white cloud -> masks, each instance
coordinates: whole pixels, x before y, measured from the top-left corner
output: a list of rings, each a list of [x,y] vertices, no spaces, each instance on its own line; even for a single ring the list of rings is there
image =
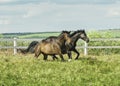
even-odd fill
[[[2,25],[6,25],[11,24],[11,21],[6,19],[7,20],[3,19],[5,20],[0,20],[0,24]]]
[[[0,0],[0,3],[7,3],[15,1],[16,0]]]
[[[119,25],[118,22],[116,24],[116,18],[112,17],[115,16],[119,16],[120,14],[120,6],[119,2],[116,6],[116,4],[109,5],[93,4],[61,4],[50,2],[44,2],[40,3],[31,3],[23,4],[5,5],[1,5],[0,8],[0,23],[2,28],[10,28],[9,31],[18,31],[22,32],[27,31],[42,31],[46,30],[47,31],[54,30],[57,28],[75,28],[79,27],[84,28],[95,28],[93,27],[98,28],[105,27],[111,25],[111,29],[113,25],[114,26],[118,26]],[[115,22],[114,24],[112,23]],[[14,0],[10,0],[12,1]]]
[[[118,8],[110,8],[108,11],[107,16],[110,17],[120,17],[120,7],[116,7]]]
[[[37,16],[47,12],[51,12],[52,10],[56,9],[56,4],[48,3],[50,2],[44,2],[46,3],[33,4],[28,4],[25,8],[26,13],[22,16],[25,18],[27,18]]]

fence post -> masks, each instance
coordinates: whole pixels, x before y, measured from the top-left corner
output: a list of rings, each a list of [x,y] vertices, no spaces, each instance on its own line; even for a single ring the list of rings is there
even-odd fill
[[[84,55],[86,56],[88,54],[87,47],[88,46],[86,42],[85,41],[84,50]]]
[[[14,38],[14,42],[13,40],[14,46],[13,44],[14,48],[14,56],[17,52],[17,47],[16,49],[17,45],[17,38]]]

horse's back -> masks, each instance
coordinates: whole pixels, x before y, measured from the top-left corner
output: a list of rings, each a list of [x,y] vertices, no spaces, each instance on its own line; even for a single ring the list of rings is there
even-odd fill
[[[61,49],[59,45],[54,41],[49,41],[49,42],[44,40],[40,42],[39,45],[38,45],[42,53],[47,54],[51,54],[49,55],[53,54],[57,54],[61,52]]]

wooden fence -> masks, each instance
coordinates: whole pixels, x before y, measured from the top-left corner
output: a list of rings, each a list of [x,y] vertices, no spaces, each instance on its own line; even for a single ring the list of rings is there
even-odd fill
[[[29,46],[19,46],[17,45],[17,41],[26,41],[24,40],[29,41],[33,41],[34,40],[39,41],[43,39],[19,39],[15,38],[13,39],[0,39],[0,43],[2,41],[12,41],[13,45],[14,46],[1,46],[0,44],[0,49],[4,49],[13,48],[14,54],[14,56],[17,52],[17,49],[20,48],[26,48]],[[77,46],[77,48],[83,48],[84,50],[84,55],[87,55],[88,53],[88,49],[91,48],[91,49],[96,48],[120,48],[120,46],[87,46],[89,45],[85,42],[84,41],[83,46]],[[107,39],[99,38],[97,39],[90,39],[90,41],[120,41],[120,38],[113,38]]]

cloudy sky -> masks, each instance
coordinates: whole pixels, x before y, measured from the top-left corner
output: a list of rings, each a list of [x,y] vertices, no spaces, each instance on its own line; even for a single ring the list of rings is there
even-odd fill
[[[0,0],[0,33],[19,32],[34,32],[53,31],[72,30],[83,29],[90,30],[107,29],[120,28],[120,0]]]

